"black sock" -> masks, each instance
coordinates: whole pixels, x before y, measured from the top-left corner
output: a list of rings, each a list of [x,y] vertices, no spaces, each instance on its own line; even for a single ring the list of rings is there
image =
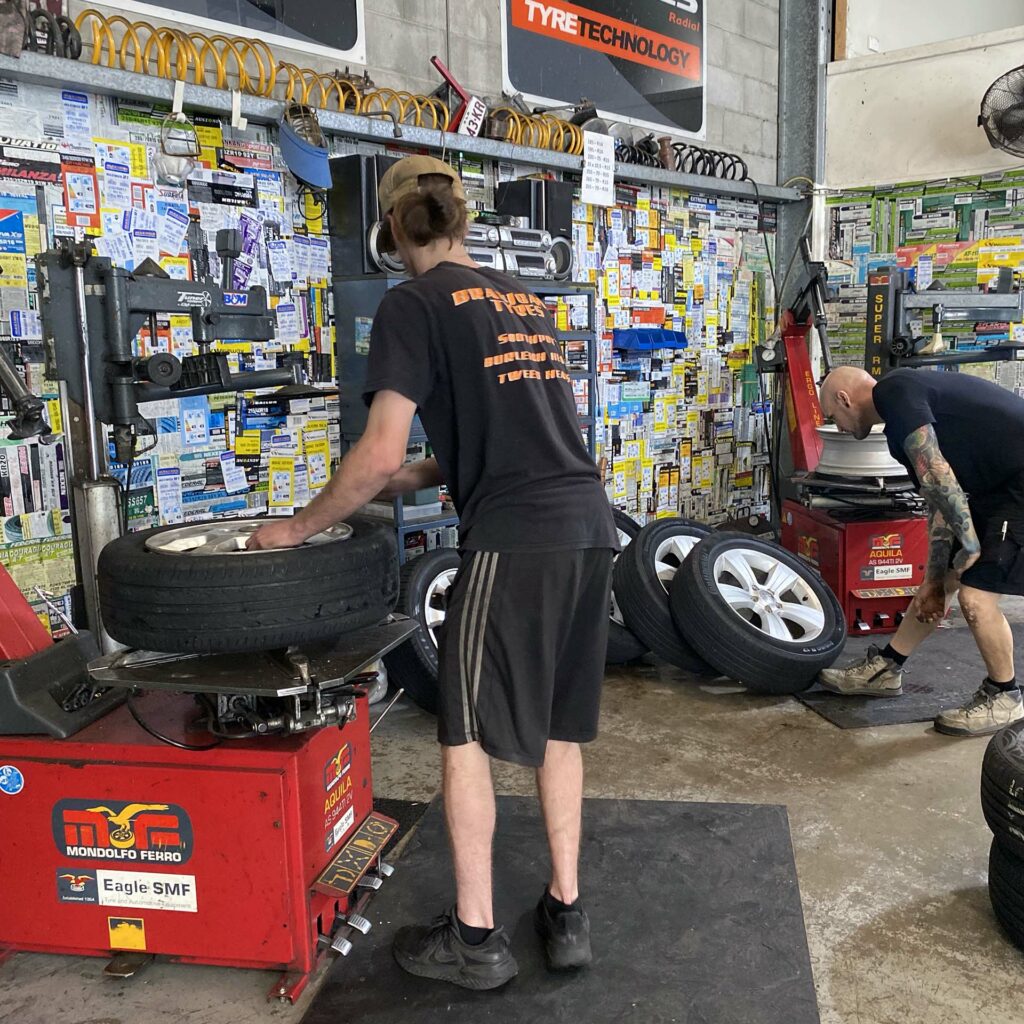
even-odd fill
[[[465,924],[461,919],[456,917],[458,928],[462,941],[468,945],[473,946],[477,946],[483,943],[493,932],[493,928],[488,928],[472,926]]]
[[[1014,676],[1009,682],[996,682],[987,676],[985,682],[990,686],[1003,692],[1009,692],[1018,688],[1016,679]]]
[[[543,898],[545,907],[550,915],[555,916],[560,913],[580,910],[580,901],[579,897],[571,904],[566,904],[558,900],[551,895],[549,890],[546,887]]]
[[[882,657],[895,662],[897,666],[902,667],[908,659],[909,655],[904,655],[894,650],[891,644],[888,644],[882,652]]]

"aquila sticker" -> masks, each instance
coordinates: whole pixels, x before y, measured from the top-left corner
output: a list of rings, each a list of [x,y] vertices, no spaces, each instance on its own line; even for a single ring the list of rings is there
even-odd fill
[[[191,856],[194,844],[191,823],[187,814],[180,806],[162,803],[122,802],[100,799],[68,799],[57,802],[52,811],[52,829],[54,840],[61,855],[68,858],[155,863],[185,863]]]

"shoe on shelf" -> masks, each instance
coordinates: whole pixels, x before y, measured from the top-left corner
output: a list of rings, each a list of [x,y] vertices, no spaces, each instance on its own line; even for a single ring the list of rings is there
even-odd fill
[[[407,972],[421,977],[444,981],[469,989],[486,990],[500,987],[518,975],[518,964],[511,952],[509,938],[503,927],[496,928],[484,942],[478,945],[470,945],[462,940],[459,930],[454,906],[428,926],[405,926],[396,933],[392,948],[395,961]]]
[[[543,942],[548,967],[556,971],[587,966],[592,960],[589,919],[583,909],[550,913],[542,895],[535,911],[535,927]]]
[[[934,720],[935,730],[946,735],[961,736],[984,736],[993,734],[1008,725],[1024,718],[1024,704],[1020,689],[1002,691],[985,681],[968,702],[960,708],[941,712]]]
[[[887,697],[902,695],[902,667],[895,662],[883,656],[879,647],[872,645],[863,659],[843,669],[832,668],[823,670],[819,673],[818,681],[823,688],[841,695]]]

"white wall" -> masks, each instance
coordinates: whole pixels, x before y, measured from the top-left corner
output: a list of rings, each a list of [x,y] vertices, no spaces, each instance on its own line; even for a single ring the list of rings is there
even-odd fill
[[[880,0],[848,0],[847,21],[846,56],[850,58],[938,42],[1024,25],[1024,0]]]
[[[827,78],[826,153],[826,184],[832,188],[973,175],[1021,166],[1024,161],[991,148],[983,130],[976,125],[982,97],[993,80],[1024,62],[1024,26],[941,43],[829,64]]]

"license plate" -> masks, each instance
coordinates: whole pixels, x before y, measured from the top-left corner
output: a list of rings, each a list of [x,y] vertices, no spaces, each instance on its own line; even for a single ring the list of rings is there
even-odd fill
[[[313,885],[315,891],[332,896],[347,896],[353,891],[376,857],[398,829],[398,823],[392,819],[376,812],[371,813],[332,860]]]

